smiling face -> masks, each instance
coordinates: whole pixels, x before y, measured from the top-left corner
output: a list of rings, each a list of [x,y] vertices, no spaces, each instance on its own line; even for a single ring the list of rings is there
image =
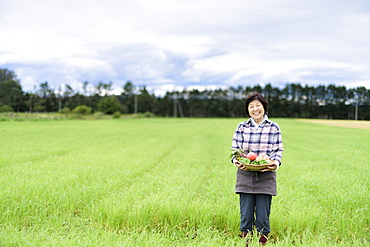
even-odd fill
[[[259,124],[263,121],[265,113],[264,107],[263,107],[262,103],[258,100],[254,100],[249,103],[248,108],[249,115],[254,119],[257,124]]]

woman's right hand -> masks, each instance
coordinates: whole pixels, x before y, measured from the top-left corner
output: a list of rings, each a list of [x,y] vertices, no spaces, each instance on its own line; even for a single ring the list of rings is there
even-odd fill
[[[246,167],[241,163],[237,161],[232,162],[234,163],[234,166],[240,169],[247,171],[249,169]]]

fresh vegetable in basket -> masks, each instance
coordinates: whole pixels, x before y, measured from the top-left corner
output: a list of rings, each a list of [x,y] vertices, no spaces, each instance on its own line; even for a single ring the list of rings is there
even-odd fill
[[[259,156],[253,152],[250,151],[247,155],[246,157],[250,159],[252,161],[257,160],[255,159]]]
[[[251,164],[251,160],[247,158],[243,157],[242,157],[237,160],[240,162],[246,164]]]
[[[268,155],[259,155],[259,156],[250,150],[249,151],[247,155],[244,150],[240,149],[231,149],[230,159],[232,157],[236,158],[239,162],[245,164],[262,165],[270,163],[267,161],[271,159],[270,158]]]

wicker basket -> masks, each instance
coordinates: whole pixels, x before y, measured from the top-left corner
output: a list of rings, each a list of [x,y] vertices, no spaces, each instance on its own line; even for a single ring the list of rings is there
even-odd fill
[[[248,171],[259,171],[265,169],[269,166],[270,166],[269,164],[257,165],[251,164],[247,164],[241,163],[242,165],[248,169]]]

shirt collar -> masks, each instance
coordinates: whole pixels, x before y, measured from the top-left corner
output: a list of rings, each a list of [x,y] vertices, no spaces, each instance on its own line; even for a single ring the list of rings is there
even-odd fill
[[[249,120],[247,122],[251,123],[253,127],[254,125],[256,128],[263,127],[266,122],[270,122],[270,121],[267,116],[268,115],[264,115],[264,118],[260,124],[257,124],[253,118],[249,118]]]

